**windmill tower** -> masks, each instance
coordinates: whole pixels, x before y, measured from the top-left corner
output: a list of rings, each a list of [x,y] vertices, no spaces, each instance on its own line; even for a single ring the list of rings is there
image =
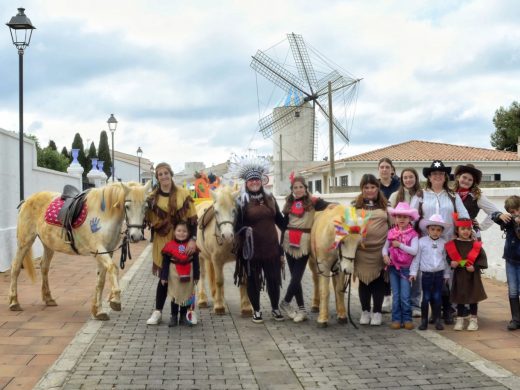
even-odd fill
[[[317,122],[316,111],[320,112],[334,131],[343,142],[348,143],[349,139],[347,130],[335,117],[330,115],[329,99],[340,93],[348,93],[351,100],[357,94],[357,85],[361,79],[355,79],[342,75],[339,71],[330,68],[326,74],[318,79],[308,53],[307,47],[302,36],[292,33],[287,36],[298,75],[294,74],[262,51],[258,50],[252,58],[251,66],[256,72],[281,89],[286,93],[285,105],[274,109],[272,113],[259,120],[259,128],[265,138],[272,137],[275,169],[275,181],[274,190],[275,194],[282,194],[287,192],[289,188],[288,178],[291,171],[297,171],[309,166],[316,157],[317,145]]]

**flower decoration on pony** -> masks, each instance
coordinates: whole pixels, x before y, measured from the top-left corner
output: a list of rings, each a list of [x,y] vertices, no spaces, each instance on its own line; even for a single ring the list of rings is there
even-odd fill
[[[362,235],[363,239],[366,235],[366,231],[370,216],[370,212],[367,213],[365,209],[361,209],[358,216],[358,214],[355,207],[346,207],[344,214],[340,220],[334,220],[335,236],[334,242],[330,249],[337,249],[345,238],[351,235],[356,235],[354,234]]]

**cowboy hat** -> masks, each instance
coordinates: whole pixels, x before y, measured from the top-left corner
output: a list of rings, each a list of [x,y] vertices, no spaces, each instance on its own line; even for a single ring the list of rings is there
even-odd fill
[[[482,177],[482,173],[483,172],[478,169],[472,164],[468,164],[464,165],[458,165],[455,169],[454,175],[457,177],[458,175],[462,175],[464,173],[468,173],[472,175],[475,184],[478,185],[480,184]]]
[[[444,230],[449,224],[445,222],[444,221],[441,215],[437,214],[433,214],[429,219],[424,221],[424,227],[427,228],[430,226],[441,226]]]
[[[440,160],[435,160],[431,163],[430,167],[423,168],[423,173],[424,177],[428,178],[431,173],[435,171],[439,171],[444,172],[449,175],[451,172],[451,167],[446,167],[442,161]]]
[[[408,216],[413,220],[417,220],[419,218],[419,214],[417,210],[415,208],[411,208],[409,204],[406,202],[399,202],[395,208],[389,207],[388,209],[388,213],[393,216],[399,215],[403,215]]]

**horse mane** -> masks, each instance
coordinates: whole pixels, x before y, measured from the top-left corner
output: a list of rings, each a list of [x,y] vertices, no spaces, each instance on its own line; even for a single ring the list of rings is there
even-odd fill
[[[108,184],[104,187],[98,188],[91,188],[87,196],[89,203],[94,203],[101,209],[103,202],[105,205],[105,211],[109,217],[119,212],[124,207],[125,197],[125,192],[122,184],[118,182],[119,183],[112,183]]]
[[[213,191],[220,204],[227,209],[231,209],[235,207],[235,198],[233,195],[233,190],[231,187],[227,186],[222,186]]]

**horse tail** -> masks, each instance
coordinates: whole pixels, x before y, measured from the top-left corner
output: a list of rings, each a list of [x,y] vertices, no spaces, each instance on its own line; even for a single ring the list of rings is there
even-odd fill
[[[22,261],[23,266],[26,270],[28,275],[33,283],[36,281],[36,274],[32,258],[32,245],[27,251]]]

